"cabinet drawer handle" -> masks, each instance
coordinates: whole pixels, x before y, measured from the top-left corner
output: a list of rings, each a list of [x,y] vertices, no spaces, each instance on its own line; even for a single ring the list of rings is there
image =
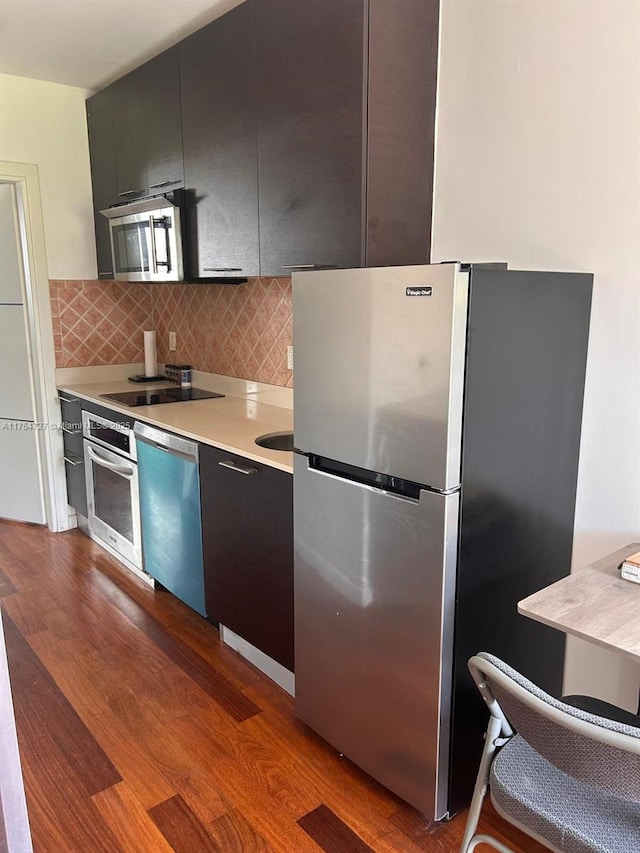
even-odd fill
[[[335,269],[339,268],[335,265],[315,264],[291,264],[289,265],[282,265],[282,269],[289,270],[322,270]]]
[[[309,269],[315,269],[317,265],[315,264],[292,264],[288,265],[282,265],[282,269],[290,270]]]
[[[166,180],[162,182],[155,184],[149,186],[149,189],[160,188],[181,182],[180,178],[175,180]]]
[[[58,395],[59,400],[68,403],[74,403],[79,402],[79,400],[67,397],[61,394]]]
[[[218,464],[223,467],[231,469],[243,474],[248,475],[252,475],[258,473],[258,469],[248,466],[242,465],[237,463],[232,460],[226,460],[222,461],[219,461]]]
[[[120,192],[117,194],[119,198],[120,197],[136,194],[144,192],[143,191],[143,189],[128,189],[130,190]]]
[[[64,456],[64,461],[69,464],[73,466],[82,465],[84,465],[84,459],[73,459],[66,456]]]
[[[78,435],[80,434],[79,430],[73,430],[63,426],[62,431],[70,435]]]
[[[237,268],[226,267],[222,268],[203,268],[203,272],[241,272],[243,268]]]

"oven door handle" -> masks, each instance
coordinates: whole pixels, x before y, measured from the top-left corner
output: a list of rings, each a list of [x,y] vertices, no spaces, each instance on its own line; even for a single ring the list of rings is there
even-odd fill
[[[108,461],[98,454],[91,446],[87,445],[87,451],[89,458],[97,464],[128,478],[132,478],[135,472],[130,466],[121,465]]]

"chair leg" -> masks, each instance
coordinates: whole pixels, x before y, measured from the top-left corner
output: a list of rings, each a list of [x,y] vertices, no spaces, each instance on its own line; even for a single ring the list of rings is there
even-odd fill
[[[475,847],[477,842],[470,846],[477,828],[483,802],[487,789],[490,769],[496,748],[495,741],[499,738],[502,728],[502,720],[491,715],[485,736],[485,741],[479,769],[465,830],[461,846],[460,853],[470,853]]]
[[[472,839],[468,848],[468,853],[472,853],[478,844],[488,844],[501,853],[514,853],[511,849],[507,847],[497,840],[490,836],[484,835],[477,835]]]

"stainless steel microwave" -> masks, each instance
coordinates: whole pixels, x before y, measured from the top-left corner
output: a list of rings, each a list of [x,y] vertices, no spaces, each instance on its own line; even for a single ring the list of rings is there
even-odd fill
[[[181,214],[184,210],[184,190],[175,190],[167,194],[141,198],[133,201],[115,205],[99,212],[109,219],[112,260],[115,280],[137,282],[182,281],[184,276],[183,240]]]

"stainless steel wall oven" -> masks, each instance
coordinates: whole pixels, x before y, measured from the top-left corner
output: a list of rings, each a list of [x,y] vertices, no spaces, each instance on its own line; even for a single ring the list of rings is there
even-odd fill
[[[143,577],[136,446],[132,425],[126,421],[117,422],[84,410],[82,414],[84,454],[86,473],[89,534]]]

